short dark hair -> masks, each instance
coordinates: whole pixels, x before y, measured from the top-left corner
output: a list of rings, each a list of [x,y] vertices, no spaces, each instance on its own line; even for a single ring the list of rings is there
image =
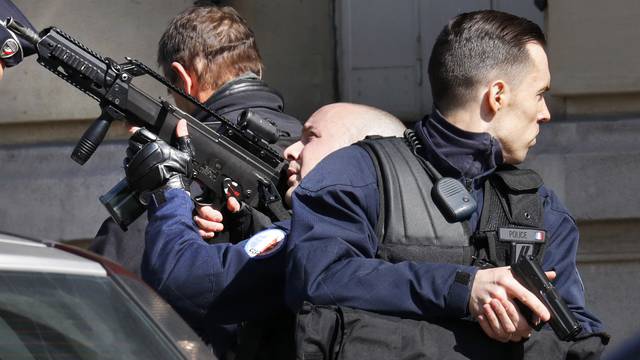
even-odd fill
[[[186,10],[173,18],[160,40],[158,46],[157,60],[164,73],[173,84],[178,80],[171,68],[171,62],[177,62],[196,74],[198,80],[204,89],[216,89],[228,81],[240,75],[250,71],[260,75],[263,66],[253,32],[249,27],[246,21],[231,7],[219,7],[196,2],[196,5]]]
[[[546,42],[544,34],[538,25],[524,18],[502,12],[491,10],[484,10],[460,14],[453,18],[444,28],[436,40],[431,54],[428,70],[434,104],[441,112],[465,104],[478,85],[487,80],[487,76],[496,71],[517,81],[526,65],[530,64],[531,60],[525,45],[534,42],[544,46]]]

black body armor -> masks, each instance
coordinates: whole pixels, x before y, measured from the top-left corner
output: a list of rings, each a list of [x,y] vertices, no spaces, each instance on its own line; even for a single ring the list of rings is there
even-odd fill
[[[433,183],[405,138],[377,138],[365,139],[359,143],[370,155],[376,167],[380,194],[379,215],[376,231],[379,241],[376,257],[394,263],[408,260],[482,266],[503,266],[515,261],[516,251],[541,257],[544,249],[543,204],[537,192],[543,182],[535,172],[510,166],[499,167],[485,182],[483,209],[478,230],[473,233],[466,222],[449,224],[436,207],[430,196]],[[569,352],[570,343],[548,347],[558,343],[552,331],[537,332],[528,342],[502,344],[487,337],[477,323],[463,319],[413,319],[384,315],[341,306],[321,306],[305,303],[297,318],[296,327],[297,359],[517,359],[556,358]]]

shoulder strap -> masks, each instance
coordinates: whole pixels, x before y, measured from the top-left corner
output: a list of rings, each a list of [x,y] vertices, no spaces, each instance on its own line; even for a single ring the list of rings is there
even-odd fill
[[[402,193],[412,193],[412,199],[422,199],[428,197],[428,192],[418,190],[414,176],[408,179],[407,175],[414,175],[413,170],[422,168],[413,155],[409,151],[404,138],[372,136],[356,143],[368,152],[374,164],[378,178],[379,200],[378,222],[376,226],[376,234],[382,243],[386,242],[388,225],[408,220],[404,217],[404,212],[421,204],[408,204],[403,202]]]
[[[364,149],[369,155],[374,165],[377,181],[379,194],[378,199],[379,197],[378,216],[375,231],[377,237],[381,243],[383,243],[386,235],[385,231],[386,215],[385,217],[386,210],[385,187],[380,185],[383,179],[378,156],[373,147],[373,140],[378,139],[382,139],[382,136],[367,136],[365,139],[358,142],[356,144]]]

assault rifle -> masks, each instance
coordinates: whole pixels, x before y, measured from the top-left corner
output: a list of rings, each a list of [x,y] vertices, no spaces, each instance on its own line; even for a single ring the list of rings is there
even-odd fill
[[[243,116],[242,126],[236,126],[207,108],[198,101],[170,83],[143,63],[131,58],[125,58],[126,62],[119,64],[112,60],[101,56],[58,28],[48,27],[38,34],[10,18],[3,25],[8,29],[34,45],[38,55],[38,63],[99,102],[102,113],[85,132],[72,152],[71,158],[82,165],[91,157],[104,138],[113,120],[127,121],[151,131],[170,144],[175,144],[175,126],[180,119],[186,120],[195,151],[196,179],[209,190],[209,203],[224,207],[227,193],[231,192],[240,200],[269,214],[273,219],[280,220],[287,218],[289,214],[284,208],[277,186],[287,167],[287,162],[268,144],[277,141],[266,120],[248,116]],[[204,111],[221,125],[216,129],[209,127],[161,98],[155,99],[132,84],[132,78],[147,74]],[[139,201],[138,194],[129,190],[125,179],[100,199],[117,222],[125,231],[127,226],[143,213],[145,208]]]

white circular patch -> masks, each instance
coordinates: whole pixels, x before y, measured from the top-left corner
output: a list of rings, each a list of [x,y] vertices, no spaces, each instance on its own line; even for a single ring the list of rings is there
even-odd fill
[[[286,234],[283,230],[277,229],[269,229],[258,233],[251,237],[246,243],[244,248],[246,253],[252,258],[258,256],[265,256],[273,253],[282,246]]]
[[[17,41],[11,38],[8,38],[4,43],[1,48],[0,58],[9,58],[16,54],[19,50],[19,45]]]

